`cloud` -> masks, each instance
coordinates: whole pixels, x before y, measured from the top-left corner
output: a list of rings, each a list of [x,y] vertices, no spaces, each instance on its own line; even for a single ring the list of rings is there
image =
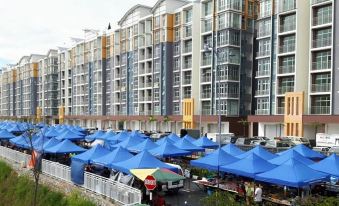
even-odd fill
[[[28,1],[22,0],[13,0],[9,1],[3,1],[0,5],[0,11],[1,15],[0,22],[0,67],[6,63],[16,63],[22,56],[34,53],[46,54],[48,49],[55,48],[68,41],[69,37],[83,37],[83,33],[82,29],[86,28],[97,29],[101,30],[107,27],[110,21],[113,27],[128,10],[136,4],[141,3],[150,6],[154,6],[156,0],[72,0],[60,0],[56,1],[48,0],[32,0]]]

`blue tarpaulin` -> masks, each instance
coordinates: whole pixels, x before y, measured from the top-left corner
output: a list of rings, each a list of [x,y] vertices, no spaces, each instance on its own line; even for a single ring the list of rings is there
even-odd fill
[[[294,150],[290,150],[285,153],[277,157],[270,160],[268,161],[271,163],[276,165],[280,165],[290,159],[293,158],[306,165],[310,165],[314,163],[313,161],[305,157],[304,157]]]
[[[97,145],[92,148],[88,150],[87,151],[80,154],[76,155],[72,157],[72,161],[75,160],[87,164],[91,163],[92,160],[103,156],[108,154],[110,151],[104,148],[100,145]]]
[[[125,131],[123,131],[113,136],[106,139],[107,141],[114,142],[121,142],[125,140],[129,137],[129,133]]]
[[[94,134],[93,134],[86,136],[85,139],[86,141],[90,142],[95,140],[99,137],[105,135],[105,132],[101,130],[96,131]]]
[[[111,152],[101,157],[97,157],[99,158],[92,159],[92,163],[105,166],[107,167],[111,167],[111,164],[114,163],[124,161],[129,159],[133,157],[134,156],[125,149],[121,147],[119,147],[117,148]]]
[[[244,151],[240,149],[236,146],[234,144],[230,143],[231,144],[228,144],[222,147],[221,149],[225,151],[227,153],[233,156],[237,156],[245,153]]]
[[[171,157],[186,156],[191,154],[192,152],[180,149],[175,146],[171,143],[171,140],[167,139],[167,141],[164,141],[162,144],[155,148],[148,151],[153,155],[159,157]]]
[[[74,153],[80,153],[85,151],[87,150],[83,148],[76,145],[69,140],[66,139],[60,143],[52,147],[49,147],[45,149],[45,153],[61,154]]]
[[[106,140],[112,138],[117,134],[111,130],[112,131],[109,131],[104,134],[100,136],[97,136],[96,139],[102,140]]]
[[[52,128],[49,128],[47,132],[46,132],[44,136],[49,137],[58,137],[56,136],[60,135],[56,130],[54,127],[50,127]]]
[[[188,135],[186,135],[181,139],[185,139],[192,143],[198,139],[196,139],[194,138],[187,134]]]
[[[284,186],[297,187],[302,187],[311,183],[321,181],[329,177],[327,174],[320,172],[314,170],[304,164],[293,158],[288,160],[279,166],[269,171],[256,175],[255,179],[261,181]]]
[[[75,133],[69,130],[66,130],[66,131],[56,137],[56,139],[61,140],[80,140],[85,138],[81,135]]]
[[[332,155],[324,159],[319,162],[309,166],[311,167],[311,168],[315,170],[329,174],[338,178],[339,178],[339,158],[336,154],[332,154]]]
[[[139,169],[158,168],[164,168],[172,170],[176,170],[176,168],[159,160],[148,152],[144,151],[125,161],[115,163],[111,164],[112,168],[130,175],[130,169]]]
[[[134,146],[142,142],[145,139],[140,139],[139,137],[131,136],[130,136],[122,142],[119,143],[114,145],[109,145],[114,148],[119,147],[128,148],[132,146]]]
[[[254,153],[250,153],[249,155],[242,159],[231,164],[226,165],[220,167],[220,170],[226,172],[241,176],[250,177],[250,178],[254,178],[255,174],[265,172],[272,169],[276,167],[276,166],[268,162]]]
[[[172,133],[166,136],[166,137],[170,139],[175,142],[180,140],[181,138],[174,133]]]
[[[199,147],[195,145],[186,138],[182,138],[182,139],[174,144],[174,145],[180,149],[193,152],[205,151],[205,149],[201,147]]]
[[[149,139],[145,139],[144,141],[136,145],[129,147],[128,148],[129,151],[134,153],[138,153],[144,150],[148,150],[156,148],[158,145],[153,142],[153,141]]]
[[[16,137],[16,136],[9,132],[5,129],[4,129],[0,131],[0,139],[10,139]]]
[[[189,163],[193,166],[194,166],[207,169],[209,170],[213,170],[217,171],[218,169],[218,167],[229,164],[233,163],[239,160],[239,159],[227,153],[221,149],[218,149],[211,153],[206,156],[196,160],[193,160]]]
[[[300,144],[288,150],[293,150],[295,150],[296,151],[303,156],[307,158],[314,159],[322,159],[326,157],[326,156],[320,153],[313,150],[302,144]],[[288,151],[285,151],[277,154],[281,155],[289,151],[287,150]]]
[[[42,151],[42,149],[44,150],[50,147],[52,147],[62,142],[58,140],[53,137],[51,139],[44,143],[42,148],[37,147],[39,148],[37,148],[38,151]]]
[[[72,160],[71,167],[71,181],[76,184],[78,185],[82,185],[84,182],[84,171],[85,163],[80,161]]]
[[[177,141],[175,141],[173,140],[167,136],[165,137],[160,139],[156,141],[156,144],[159,145],[163,144],[165,141],[168,141],[173,144]]]
[[[204,137],[201,137],[197,140],[193,142],[194,145],[204,148],[218,148],[219,145],[215,142],[214,142],[206,137],[207,136],[202,136]]]
[[[44,144],[50,140],[51,139],[45,136],[39,136],[33,143],[33,148],[38,151],[42,151],[43,147]]]
[[[253,153],[262,158],[262,159],[269,160],[274,158],[278,156],[276,155],[271,153],[266,150],[260,146],[256,146],[256,147],[242,154],[237,156],[237,157],[241,159],[247,157],[248,155]]]
[[[23,130],[20,128],[19,127],[17,124],[15,124],[6,129],[10,132],[13,133],[19,132],[23,132],[26,130]]]

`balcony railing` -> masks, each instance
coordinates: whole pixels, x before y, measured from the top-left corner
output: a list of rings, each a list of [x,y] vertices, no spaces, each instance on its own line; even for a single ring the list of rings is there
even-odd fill
[[[255,112],[256,115],[269,115],[269,109],[257,109]]]
[[[294,86],[283,86],[279,88],[278,89],[278,94],[285,94],[287,92],[293,92],[294,90]]]
[[[329,2],[332,0],[312,0],[312,4],[316,4],[328,1]]]
[[[280,46],[279,48],[279,52],[282,53],[292,52],[295,51],[295,44],[287,44],[289,45]]]
[[[258,31],[258,36],[259,38],[262,37],[271,35],[271,31],[269,30],[265,30],[261,31]]]
[[[269,95],[270,91],[268,90],[256,90],[255,92],[255,96],[258,96]]]
[[[219,93],[220,97],[223,98],[239,98],[239,94],[237,93]],[[218,94],[217,97],[219,97]]]
[[[267,76],[271,75],[270,74],[270,71],[268,70],[258,70],[260,71],[256,71],[256,77]]]
[[[279,7],[279,11],[282,12],[291,11],[289,10],[294,10],[296,8],[296,4],[295,1],[291,0],[293,1],[289,0],[291,1],[287,1],[285,2],[281,1],[281,3]]]
[[[323,70],[330,69],[332,68],[332,64],[331,61],[327,61],[329,62],[313,62],[312,65],[312,70]]]
[[[313,45],[312,43],[313,48],[317,48],[331,46],[332,42],[331,38],[323,38],[319,39],[313,40]]]
[[[323,16],[319,16],[313,17],[313,26],[317,26],[325,24],[328,24],[332,22],[332,16],[330,15],[325,16],[325,15]]]
[[[256,53],[257,57],[265,56],[269,56],[270,55],[270,51],[268,50],[266,51],[259,51]]]
[[[211,76],[209,75],[205,75],[207,76],[202,76],[201,81],[202,82],[211,82]]]
[[[211,98],[211,93],[202,93],[201,96],[202,99],[206,99]]]
[[[188,53],[192,52],[192,46],[193,45],[184,47],[184,49],[183,53]]]
[[[285,108],[286,107],[277,107],[277,114],[284,114]]]
[[[202,64],[202,66],[206,66],[211,65],[212,61],[212,59],[210,58],[206,59],[203,59]]]
[[[331,88],[331,84],[329,83],[325,83],[327,84],[312,84],[312,92],[330,92]]]
[[[294,65],[290,65],[286,66],[280,66],[278,72],[278,74],[283,74],[294,73],[295,68]]]
[[[280,33],[291,31],[294,31],[296,28],[296,24],[294,23],[290,24],[285,24],[280,26]]]
[[[330,106],[312,106],[311,109],[311,114],[330,114]]]
[[[183,82],[184,85],[191,84],[191,79],[184,79]]]

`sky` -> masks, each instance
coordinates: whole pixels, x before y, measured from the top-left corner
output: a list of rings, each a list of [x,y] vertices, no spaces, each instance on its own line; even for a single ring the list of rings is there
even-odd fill
[[[143,4],[149,6],[153,6],[157,0],[2,0],[0,4],[0,68],[6,64],[12,63],[14,64],[18,62],[22,56],[32,54],[47,54],[49,49],[55,49],[59,46],[63,46],[72,37],[84,38],[83,28],[103,30],[111,23],[112,28],[116,28],[117,23],[130,8],[137,4]]]

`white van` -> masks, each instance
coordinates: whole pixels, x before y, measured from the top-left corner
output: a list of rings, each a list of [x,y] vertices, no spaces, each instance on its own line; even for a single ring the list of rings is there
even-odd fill
[[[184,188],[184,180],[179,180],[181,181],[174,181],[176,182],[170,181],[168,181],[167,184],[162,185],[162,191],[166,192],[168,191],[176,193],[182,188]],[[169,163],[165,163],[167,164],[178,169],[178,174],[184,176],[183,170],[182,169],[180,165],[173,164]]]
[[[236,140],[235,137],[234,133],[222,133],[220,136],[219,133],[207,133],[207,137],[213,141],[217,143],[219,143],[219,140],[221,144],[224,144],[235,143]]]

